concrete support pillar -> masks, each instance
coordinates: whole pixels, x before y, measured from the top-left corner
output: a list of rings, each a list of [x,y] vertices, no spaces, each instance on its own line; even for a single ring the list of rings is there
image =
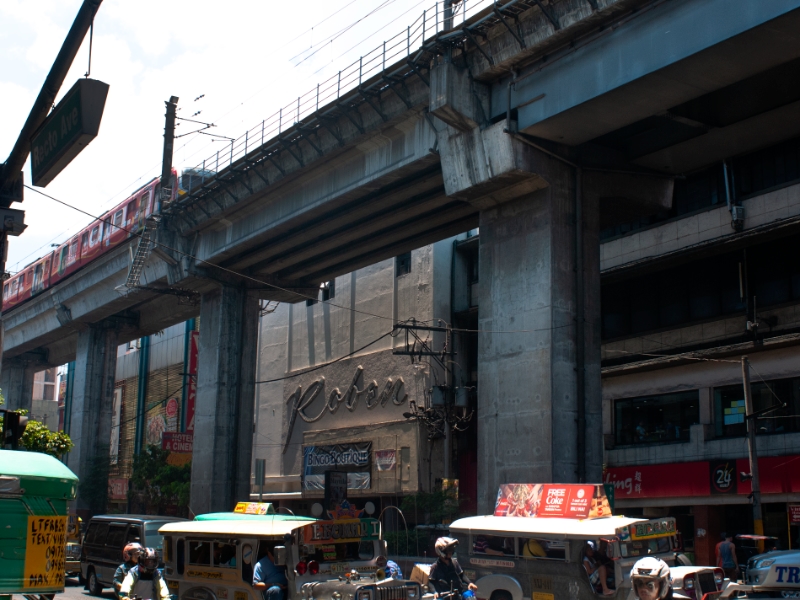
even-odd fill
[[[77,503],[78,511],[96,512],[105,510],[106,501],[107,477],[112,420],[113,398],[118,340],[118,331],[115,325],[105,322],[91,326],[78,333],[70,419],[70,436],[75,445],[73,449],[67,456],[67,465],[77,474],[81,481]]]
[[[258,324],[258,298],[239,287],[223,286],[203,295],[201,299],[197,394],[196,400],[190,508],[194,514],[232,510],[237,501],[249,499],[251,458],[252,451]]]
[[[478,395],[479,433],[479,509],[490,512],[500,483],[519,482],[600,482],[602,449],[599,316],[599,250],[596,206],[583,206],[583,315],[577,315],[576,204],[576,170],[551,158],[541,157],[540,169],[547,172],[548,187],[481,212],[480,221],[479,383]],[[583,398],[578,396],[578,369],[584,373]],[[578,318],[584,321],[583,340],[578,340]],[[579,419],[586,420],[582,432],[579,427]],[[584,346],[580,361],[578,343]],[[585,414],[580,414],[579,403],[584,405]]]
[[[33,384],[35,372],[48,368],[49,365],[19,357],[3,359],[0,386],[5,402],[3,408],[12,410],[23,409],[30,411],[32,406]]]
[[[601,482],[603,449],[602,404],[600,370],[600,271],[599,248],[600,205],[671,202],[672,183],[637,175],[589,171],[555,156],[524,136],[509,133],[507,122],[465,131],[471,120],[453,118],[453,114],[468,112],[445,84],[436,102],[437,116],[449,123],[436,132],[447,195],[471,203],[480,210],[480,261],[478,426],[479,442],[478,477],[478,509],[482,515],[492,510],[499,484],[517,482]]]

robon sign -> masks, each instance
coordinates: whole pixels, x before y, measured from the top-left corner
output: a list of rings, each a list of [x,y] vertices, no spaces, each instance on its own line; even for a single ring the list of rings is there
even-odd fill
[[[43,187],[50,183],[98,134],[109,86],[103,82],[86,78],[78,81],[57,105],[31,139],[31,169],[33,186]]]

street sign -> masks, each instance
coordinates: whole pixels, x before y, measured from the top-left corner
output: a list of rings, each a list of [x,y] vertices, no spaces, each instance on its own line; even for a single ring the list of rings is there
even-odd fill
[[[101,81],[86,78],[78,81],[57,105],[31,139],[31,168],[33,185],[43,187],[50,183],[98,134],[109,86]]]

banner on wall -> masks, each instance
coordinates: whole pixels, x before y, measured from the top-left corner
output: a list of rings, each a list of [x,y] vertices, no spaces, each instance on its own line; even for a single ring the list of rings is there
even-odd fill
[[[725,460],[704,461],[609,468],[605,475],[605,483],[614,486],[616,500],[654,498],[706,496],[724,494],[748,496],[751,492],[751,481],[742,481],[740,474],[750,472],[749,462],[747,458]],[[777,494],[800,493],[800,455],[759,457],[759,480],[762,494]]]
[[[347,489],[359,489],[363,490],[371,488],[371,450],[372,442],[355,443],[319,446],[303,446],[302,491],[325,491],[325,471],[342,471],[347,472]]]
[[[185,418],[186,428],[186,432],[193,432],[194,428],[194,421],[197,385],[198,349],[199,331],[193,331],[190,334],[189,349],[188,373],[186,391],[186,413]]]
[[[494,516],[509,516],[551,518],[564,518],[581,519],[605,517],[612,515],[610,506],[603,484],[505,484],[500,486],[497,497]]]

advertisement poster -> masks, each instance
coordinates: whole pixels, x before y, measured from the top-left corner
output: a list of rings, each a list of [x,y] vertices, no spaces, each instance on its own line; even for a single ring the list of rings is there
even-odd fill
[[[38,588],[63,588],[65,583],[65,563],[67,520],[67,516],[28,516],[27,535],[27,543],[25,548],[24,579],[23,585],[25,589]]]
[[[193,432],[194,428],[194,420],[196,397],[197,383],[198,348],[199,332],[194,330],[190,335],[189,350],[188,373],[186,391],[186,402],[185,431],[189,432]]]
[[[319,446],[304,446],[303,451],[302,490],[323,492],[325,487],[325,471],[342,471],[347,472],[347,489],[369,489],[371,485],[371,442]]]
[[[494,516],[536,517],[543,518],[549,517],[579,519],[597,518],[611,515],[611,508],[603,485],[557,484],[504,484],[499,487]]]
[[[119,387],[114,389],[112,404],[112,424],[109,450],[110,460],[110,464],[117,464],[120,444],[120,429],[122,404],[123,388]]]
[[[789,520],[792,525],[796,525],[800,524],[800,504],[789,504],[788,507],[789,516]]]
[[[166,421],[163,415],[156,415],[147,420],[147,424],[146,435],[147,443],[151,445],[161,445],[162,441],[162,435],[167,429]]]
[[[395,470],[396,464],[396,450],[392,449],[387,450],[375,450],[375,463],[378,471],[388,471]]]

